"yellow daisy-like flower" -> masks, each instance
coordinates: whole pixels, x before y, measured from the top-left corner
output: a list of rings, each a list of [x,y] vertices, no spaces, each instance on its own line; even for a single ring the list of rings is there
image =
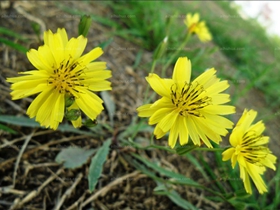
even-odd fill
[[[90,119],[94,120],[100,113],[103,110],[102,101],[93,91],[111,90],[110,82],[105,80],[111,77],[111,71],[106,70],[106,62],[91,62],[103,54],[102,48],[97,47],[81,57],[87,43],[87,38],[80,36],[69,40],[65,29],[57,29],[57,33],[53,33],[49,30],[44,33],[44,45],[39,47],[38,50],[32,49],[27,52],[27,57],[36,69],[25,72],[21,72],[24,76],[9,78],[6,80],[14,84],[10,85],[12,90],[11,94],[14,101],[31,95],[38,94],[27,110],[27,114],[32,118],[36,116],[36,120],[43,126],[56,129],[64,117],[65,111],[73,109],[82,110]],[[66,96],[74,99],[72,105],[65,110],[65,102]],[[81,116],[77,119],[72,121],[74,127],[81,127]]]
[[[221,81],[215,76],[216,70],[212,68],[206,71],[194,80],[195,81],[190,82],[191,72],[191,61],[186,57],[181,57],[176,62],[173,74],[172,79],[163,79],[155,74],[150,74],[146,79],[156,93],[157,93],[162,97],[153,104],[147,104],[142,106],[137,109],[139,117],[149,117],[149,124],[152,125],[157,124],[155,128],[154,133],[157,139],[162,138],[169,130],[170,132],[168,142],[171,148],[173,149],[179,136],[181,146],[182,145],[187,144],[189,135],[195,145],[201,145],[200,138],[210,149],[212,146],[209,140],[210,139],[218,144],[222,140],[220,136],[225,136],[228,132],[226,129],[232,128],[233,124],[231,121],[218,115],[225,115],[235,113],[235,107],[227,105],[221,105],[231,100],[230,99],[228,94],[220,93],[229,87],[228,81]]]
[[[243,180],[246,192],[252,194],[251,184],[249,178],[250,176],[258,190],[261,194],[268,191],[267,190],[266,186],[261,176],[268,167],[275,170],[276,156],[273,155],[267,146],[269,140],[269,136],[263,136],[262,134],[265,129],[264,124],[260,121],[253,125],[251,125],[255,118],[257,114],[257,112],[253,110],[248,111],[245,109],[235,128],[234,128],[230,137],[230,143],[232,147],[223,152],[223,162],[231,159],[232,167],[233,169],[238,161],[239,165],[240,171],[240,178]]]
[[[187,13],[186,18],[184,21],[188,28],[188,33],[193,33],[197,34],[197,35],[200,40],[200,41],[205,42],[212,40],[212,36],[207,27],[205,23],[205,21],[199,21],[200,18],[198,13],[193,14],[195,15],[188,14]]]

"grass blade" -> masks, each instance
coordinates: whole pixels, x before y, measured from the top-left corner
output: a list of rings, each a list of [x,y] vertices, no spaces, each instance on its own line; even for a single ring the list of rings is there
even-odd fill
[[[149,161],[136,154],[132,154],[132,156],[133,156],[145,164],[149,167],[154,169],[154,170],[158,172],[162,175],[167,176],[171,178],[172,178],[172,183],[174,179],[174,183],[179,184],[183,184],[189,186],[201,187],[200,186],[200,184],[185,176],[181,174],[179,174],[175,172],[165,169],[157,165],[156,164]]]
[[[29,50],[28,49],[21,45],[13,42],[4,38],[1,38],[0,36],[0,43],[2,43],[6,45],[15,49],[20,52],[25,53]]]

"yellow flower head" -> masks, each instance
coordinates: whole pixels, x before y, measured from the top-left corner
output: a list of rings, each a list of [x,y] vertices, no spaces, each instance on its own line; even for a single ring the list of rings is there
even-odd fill
[[[199,15],[200,14],[196,13],[192,16],[191,14],[187,14],[185,19],[184,22],[187,25],[188,29],[188,33],[193,33],[197,34],[197,35],[200,40],[200,41],[205,42],[212,40],[212,38],[211,34],[208,29],[204,21],[199,21]]]
[[[261,135],[265,129],[264,124],[260,121],[253,125],[251,125],[255,118],[257,114],[257,112],[253,110],[248,111],[245,109],[235,128],[234,128],[230,137],[230,143],[232,147],[223,152],[223,161],[231,160],[233,169],[238,161],[240,169],[240,176],[244,183],[246,192],[252,194],[252,191],[250,182],[249,177],[251,177],[258,190],[261,194],[267,191],[266,186],[261,176],[268,167],[275,170],[276,157],[272,154],[267,145],[269,141],[269,137]]]
[[[111,82],[104,80],[111,77],[111,71],[106,70],[106,62],[91,62],[103,54],[102,48],[97,47],[81,57],[87,43],[87,38],[80,36],[69,40],[65,29],[57,29],[57,33],[53,33],[49,30],[44,33],[44,45],[40,46],[38,50],[32,49],[27,52],[27,57],[36,69],[25,72],[21,72],[24,76],[9,78],[6,80],[12,83],[11,90],[12,99],[15,100],[33,95],[38,94],[27,110],[27,114],[32,118],[36,116],[36,120],[43,126],[56,129],[63,118],[66,111],[70,111],[71,109],[82,110],[90,119],[94,120],[103,109],[102,105],[103,101],[95,94],[91,91],[111,90],[110,83]],[[75,100],[65,110],[65,99],[71,97]],[[75,127],[81,127],[81,116],[72,122]]]
[[[221,81],[215,76],[216,70],[212,68],[206,71],[193,81],[190,81],[191,73],[191,61],[186,57],[181,57],[176,62],[173,74],[172,79],[163,79],[155,74],[150,74],[146,79],[153,89],[156,92],[162,97],[153,104],[147,104],[142,106],[137,109],[140,117],[149,117],[149,125],[157,124],[155,128],[154,133],[157,139],[162,138],[169,130],[170,132],[168,142],[172,149],[175,145],[178,137],[179,137],[181,145],[187,144],[189,135],[195,145],[201,145],[201,139],[210,149],[212,146],[209,140],[210,139],[218,144],[222,140],[220,135],[225,136],[228,132],[226,129],[232,128],[233,123],[227,119],[218,115],[231,114],[235,112],[234,106],[222,105],[230,100],[228,94],[220,93],[229,87],[228,81]]]

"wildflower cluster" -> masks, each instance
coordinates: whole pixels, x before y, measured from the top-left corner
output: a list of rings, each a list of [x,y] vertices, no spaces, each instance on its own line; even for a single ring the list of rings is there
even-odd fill
[[[95,120],[103,109],[102,100],[96,95],[95,91],[111,90],[111,84],[107,79],[111,77],[111,71],[106,69],[106,62],[92,62],[102,55],[104,51],[99,47],[95,48],[86,54],[82,55],[88,40],[82,35],[69,40],[65,29],[58,29],[56,33],[49,31],[44,32],[44,45],[39,47],[38,50],[30,49],[26,56],[36,69],[19,73],[23,76],[6,79],[11,83],[12,99],[16,100],[38,94],[26,111],[30,118],[34,118],[43,126],[56,129],[65,117],[72,122],[74,127],[82,127],[82,111],[90,120]],[[152,72],[145,78],[150,86],[160,97],[156,102],[141,105],[137,109],[139,117],[149,117],[149,125],[155,125],[154,134],[157,139],[163,138],[168,133],[168,143],[171,148],[175,147],[178,140],[181,146],[189,143],[189,139],[198,147],[204,144],[209,148],[213,148],[211,141],[219,145],[223,138],[235,124],[224,116],[235,113],[235,107],[227,104],[230,100],[230,95],[223,92],[229,88],[229,84],[226,80],[222,80],[216,76],[217,69],[210,68],[193,80],[191,80],[191,61],[186,57],[179,57],[174,68],[172,78],[163,78]],[[223,152],[223,161],[231,160],[233,169],[238,161],[241,175],[240,176],[244,183],[246,192],[252,194],[250,176],[260,193],[268,192],[262,176],[267,167],[275,170],[276,158],[267,147],[270,138],[262,135],[265,127],[261,121],[251,125],[257,114],[256,110],[245,110],[243,114],[232,131],[229,140],[232,147]],[[200,21],[199,13],[192,15],[188,13],[184,22],[188,28],[187,35],[196,34],[202,42],[210,41],[212,37],[204,21]],[[165,38],[155,57],[156,60],[163,55],[168,38]],[[88,30],[81,29],[85,34]]]

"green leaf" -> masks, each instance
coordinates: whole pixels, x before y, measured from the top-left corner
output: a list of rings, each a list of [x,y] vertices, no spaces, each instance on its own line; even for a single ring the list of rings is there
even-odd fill
[[[94,190],[100,176],[103,168],[103,164],[104,164],[107,158],[107,156],[109,152],[111,143],[111,139],[109,139],[104,142],[104,143],[98,150],[94,157],[92,158],[89,170],[88,181],[89,179],[89,191],[91,192]]]
[[[182,145],[184,146],[179,146],[174,149],[176,149],[176,153],[179,155],[184,155],[193,150],[197,148],[199,146],[195,145]]]
[[[136,154],[132,154],[134,157],[141,161],[149,167],[158,172],[162,175],[165,176],[170,177],[170,181],[174,182],[173,183],[186,185],[189,186],[201,187],[201,185],[200,184],[185,176],[181,174],[179,174],[175,172],[165,169],[161,167],[156,164],[149,161]]]
[[[186,200],[181,197],[177,192],[170,187],[170,189],[166,188],[168,187],[168,185],[161,183],[157,181],[157,185],[158,185],[154,190],[155,194],[164,195],[168,197],[169,197],[170,200],[178,206],[184,209],[189,210],[198,210],[198,209]]]
[[[40,127],[40,124],[38,123],[33,119],[28,118],[24,116],[20,116],[6,115],[0,115],[0,122],[6,123],[19,126],[30,127]]]
[[[27,39],[22,37],[22,35],[8,29],[4,27],[0,27],[0,34],[2,34],[10,36],[15,38],[26,42],[27,40]]]
[[[204,171],[202,166],[192,154],[188,153],[184,155],[186,156],[184,157],[187,157],[190,162],[195,166],[198,171],[200,171],[203,176],[205,180],[209,181],[210,180],[205,171]]]
[[[80,18],[80,22],[78,27],[78,31],[79,35],[83,35],[85,38],[87,35],[92,21],[90,16],[88,15],[84,15]]]
[[[113,126],[114,121],[113,120],[115,114],[115,110],[116,110],[115,104],[110,95],[107,91],[102,91],[101,94],[101,96],[104,101],[104,103],[108,111],[109,116],[111,125]]]
[[[103,50],[113,42],[113,38],[112,37],[106,41],[103,42],[99,44],[99,48],[100,46]]]
[[[170,191],[167,195],[171,201],[172,200],[177,206],[179,206],[184,209],[189,210],[198,210],[198,209],[186,200],[181,197],[175,190]]]
[[[134,137],[139,132],[148,132],[152,133],[154,129],[151,126],[144,122],[144,120],[137,122],[138,117],[136,116],[134,116],[130,125],[122,132],[118,135],[118,138],[123,139],[127,137]]]
[[[33,118],[31,119],[27,117],[23,116],[4,115],[0,115],[0,122],[14,125],[26,127],[41,127],[39,123],[36,122]],[[70,132],[87,135],[90,136],[96,136],[91,132],[87,131],[83,131],[75,128],[71,125],[67,124],[60,124],[57,130],[61,131],[62,132]]]
[[[0,124],[0,130],[2,130],[8,132],[12,134],[17,134],[17,132],[10,128],[4,125]]]
[[[2,43],[15,49],[19,51],[20,52],[25,53],[29,50],[28,49],[21,45],[13,42],[13,41],[8,40],[4,38],[1,38],[0,36],[0,43]]]
[[[61,150],[56,157],[55,160],[58,163],[63,163],[63,166],[66,168],[72,169],[77,168],[81,166],[86,163],[88,159],[95,151],[96,150],[92,149],[87,150],[82,148],[76,147],[70,147]]]

